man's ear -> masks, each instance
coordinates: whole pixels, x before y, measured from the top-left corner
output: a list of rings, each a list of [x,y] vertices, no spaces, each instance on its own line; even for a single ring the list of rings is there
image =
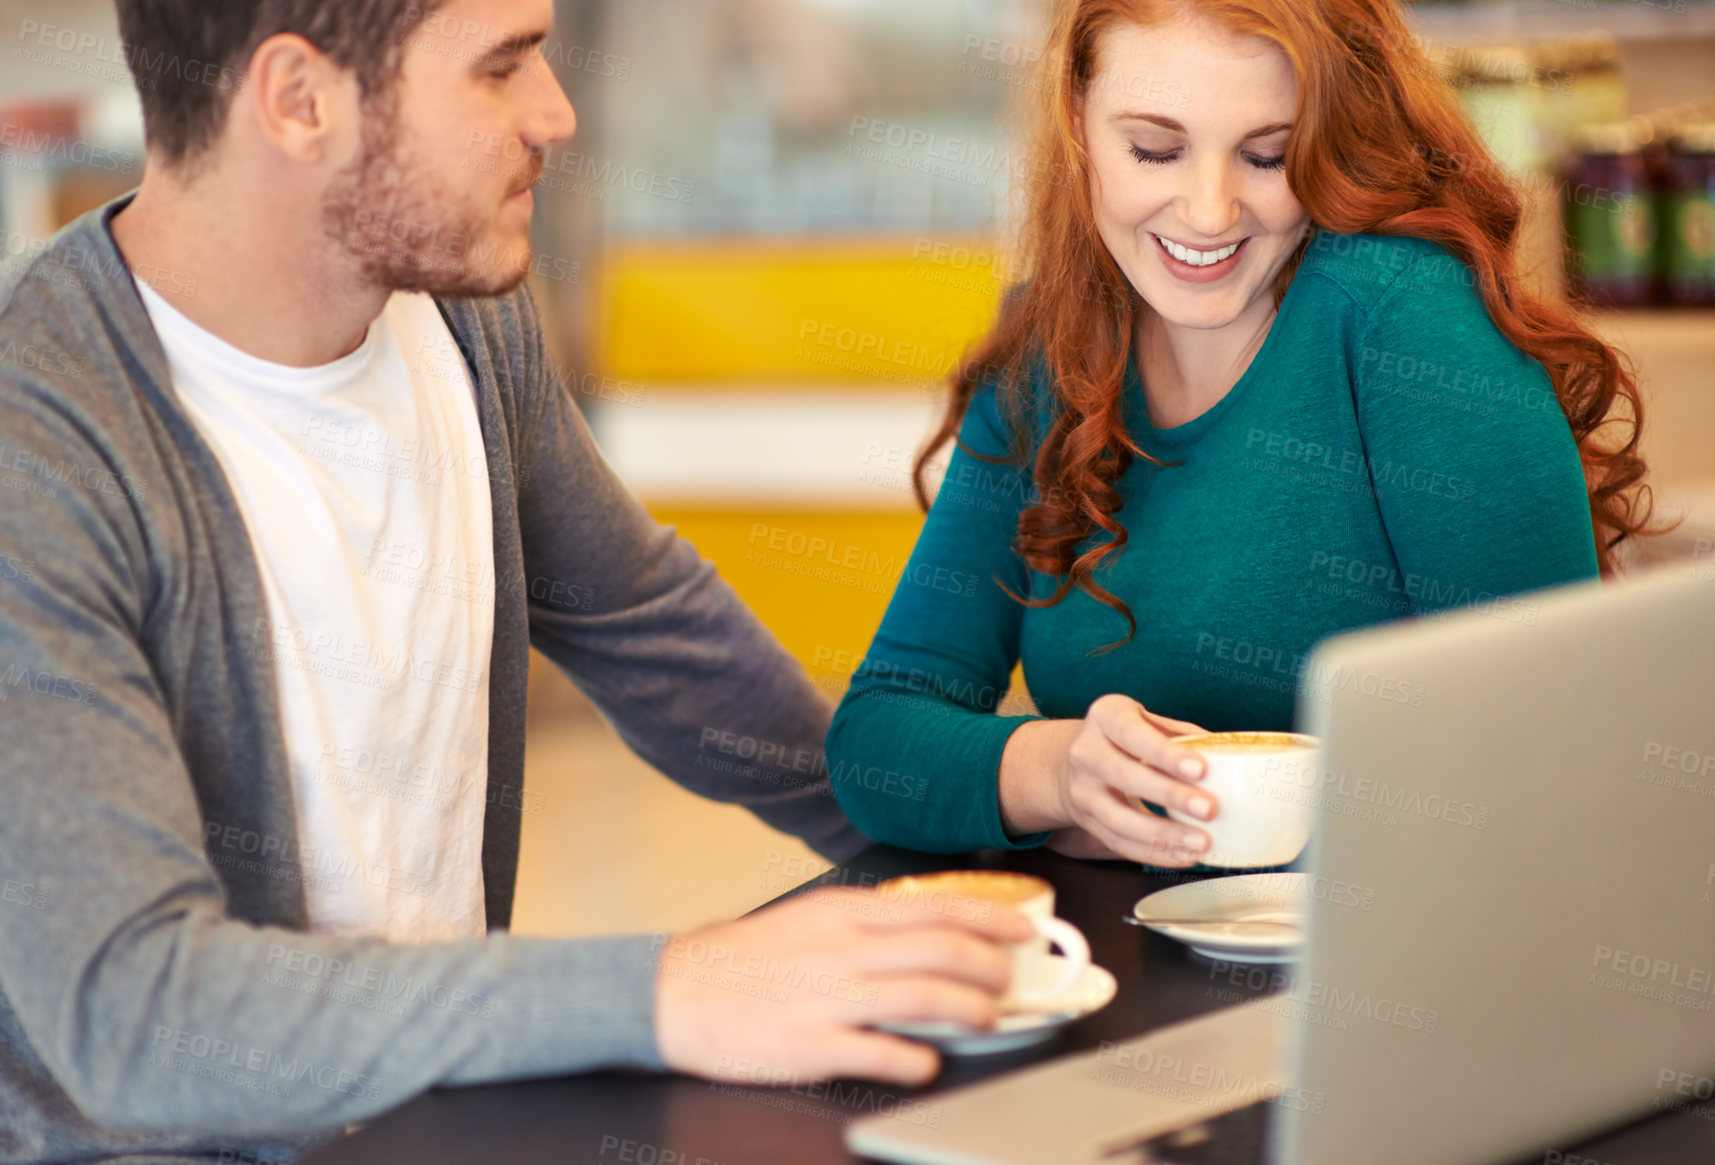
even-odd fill
[[[264,40],[253,53],[241,95],[257,133],[280,154],[313,166],[343,151],[345,137],[355,134],[360,123],[359,92],[355,77],[339,67],[305,38],[293,33],[279,33]]]

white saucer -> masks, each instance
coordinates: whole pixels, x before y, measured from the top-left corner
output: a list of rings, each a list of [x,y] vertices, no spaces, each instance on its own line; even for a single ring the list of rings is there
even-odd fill
[[[947,1055],[984,1055],[1014,1050],[1048,1039],[1061,1028],[1106,1006],[1117,994],[1117,983],[1110,971],[1093,964],[1086,968],[1067,995],[1057,1002],[1055,1009],[1011,1012],[1001,1015],[992,1030],[984,1031],[949,1022],[891,1022],[874,1025],[878,1029],[931,1044]],[[1049,959],[1059,961],[1063,956],[1050,953]]]
[[[1147,896],[1135,904],[1133,914],[1151,930],[1187,944],[1195,952],[1211,959],[1255,963],[1281,963],[1295,961],[1304,941],[1304,927],[1308,912],[1308,874],[1291,871],[1213,878],[1177,886]],[[1296,932],[1278,927],[1223,926],[1222,920],[1273,920],[1297,924]],[[1208,919],[1208,923],[1160,924],[1144,921],[1150,917]]]

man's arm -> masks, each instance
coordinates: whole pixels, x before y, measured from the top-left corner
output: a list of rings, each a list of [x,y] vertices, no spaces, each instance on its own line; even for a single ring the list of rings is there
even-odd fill
[[[0,985],[29,1045],[0,1048],[0,1056],[39,1059],[78,1107],[103,1126],[257,1136],[337,1127],[369,1118],[432,1086],[542,1075],[617,1063],[659,1066],[653,1022],[654,976],[661,940],[648,936],[552,942],[508,937],[417,947],[315,936],[232,920],[204,846],[204,821],[143,632],[155,606],[165,600],[141,521],[130,500],[79,484],[115,472],[51,388],[0,383],[0,440],[7,448],[0,516],[0,561],[21,564],[0,582]],[[17,466],[74,467],[53,482]],[[295,875],[295,855],[258,856]]]
[[[515,296],[538,373],[521,424],[519,501],[533,643],[561,667],[598,706],[633,750],[680,785],[703,796],[743,805],[773,827],[795,835],[832,860],[846,859],[870,844],[847,820],[830,790],[824,747],[832,712],[798,664],[690,544],[651,518],[602,457],[578,408],[551,369],[530,296]]]

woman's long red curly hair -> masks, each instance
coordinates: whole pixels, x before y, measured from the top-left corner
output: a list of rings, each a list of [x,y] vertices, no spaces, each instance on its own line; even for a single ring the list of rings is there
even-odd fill
[[[1523,205],[1518,186],[1495,161],[1391,0],[1199,0],[1188,10],[1162,0],[1057,0],[1036,90],[1017,270],[1022,277],[997,323],[954,373],[949,411],[914,466],[917,498],[926,509],[925,466],[956,435],[978,385],[989,379],[1013,389],[1002,398],[1017,423],[1026,409],[1019,392],[1033,363],[1042,366],[1055,397],[1051,423],[1034,460],[1037,501],[1021,514],[1013,548],[1032,569],[1061,580],[1051,597],[1021,599],[1034,607],[1056,604],[1075,586],[1122,614],[1134,634],[1136,623],[1127,605],[1093,580],[1093,570],[1127,543],[1115,482],[1142,451],[1124,431],[1122,387],[1139,312],[1146,309],[1096,233],[1089,162],[1074,133],[1073,112],[1096,72],[1101,33],[1125,21],[1153,27],[1189,10],[1233,32],[1267,38],[1283,50],[1298,77],[1300,101],[1284,162],[1289,185],[1318,230],[1415,237],[1441,244],[1466,264],[1499,331],[1548,370],[1583,459],[1600,571],[1613,574],[1615,545],[1646,530],[1651,502],[1638,449],[1642,410],[1633,374],[1616,352],[1593,335],[1570,309],[1534,295],[1519,282],[1516,250]],[[1308,237],[1283,268],[1273,290],[1277,307],[1309,241]],[[1076,549],[1099,529],[1110,537],[1079,554]]]

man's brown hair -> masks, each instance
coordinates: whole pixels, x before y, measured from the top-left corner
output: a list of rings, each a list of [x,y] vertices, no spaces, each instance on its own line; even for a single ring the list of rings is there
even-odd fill
[[[270,36],[289,31],[305,38],[338,65],[355,73],[365,103],[386,95],[398,79],[406,38],[438,4],[440,0],[115,0],[127,61],[141,97],[147,144],[174,167],[193,160],[217,140],[233,95],[244,83],[244,69],[256,48]]]

